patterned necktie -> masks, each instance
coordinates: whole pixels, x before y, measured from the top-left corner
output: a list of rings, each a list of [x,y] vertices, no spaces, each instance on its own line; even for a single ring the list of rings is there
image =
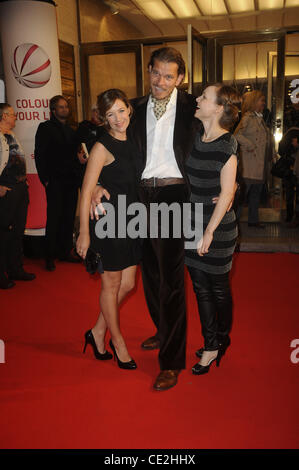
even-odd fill
[[[167,107],[168,102],[169,103],[171,96],[171,95],[163,99],[158,100],[152,96],[152,101],[154,104],[154,113],[157,120],[159,120],[165,112]]]

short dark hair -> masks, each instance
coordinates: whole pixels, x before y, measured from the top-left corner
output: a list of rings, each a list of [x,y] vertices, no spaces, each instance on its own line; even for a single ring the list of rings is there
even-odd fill
[[[124,102],[126,106],[130,110],[130,114],[132,114],[132,107],[126,95],[122,90],[116,89],[108,89],[97,96],[97,106],[99,119],[101,123],[105,127],[109,129],[109,125],[106,118],[106,114],[110,108],[114,105],[115,101],[118,99]]]
[[[50,111],[52,112],[56,110],[57,103],[62,99],[68,103],[68,101],[64,96],[60,95],[56,95],[50,99],[49,104]]]
[[[7,110],[7,109],[11,107],[11,105],[7,103],[1,103],[0,106],[0,121],[2,121],[3,115]]]
[[[180,52],[174,48],[170,47],[165,47],[155,50],[151,55],[150,60],[148,64],[148,68],[149,66],[153,67],[156,59],[162,62],[171,63],[176,63],[178,66],[178,75],[182,75],[185,76],[185,70],[186,72],[185,64],[184,60]]]
[[[219,121],[219,125],[226,130],[230,130],[238,119],[240,109],[241,101],[241,97],[238,91],[234,88],[230,86],[221,83],[217,83],[214,85],[216,88],[216,103],[223,106],[223,113]]]

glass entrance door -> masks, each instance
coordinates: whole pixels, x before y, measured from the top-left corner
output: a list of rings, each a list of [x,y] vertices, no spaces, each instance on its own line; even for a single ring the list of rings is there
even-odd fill
[[[102,92],[110,88],[117,88],[123,90],[127,95],[129,99],[142,95],[141,50],[140,45],[120,46],[109,45],[104,47],[99,44],[87,44],[81,54],[81,61],[82,79],[84,92],[84,113],[87,119],[89,117],[92,105],[96,103],[97,96]]]
[[[188,93],[193,94],[196,96],[200,96],[206,84],[207,80],[207,72],[206,57],[207,41],[197,30],[192,27],[192,25],[188,25],[187,33],[188,51]]]
[[[277,41],[258,41],[254,42],[243,42],[225,45],[223,48],[223,83],[236,87],[241,95],[255,90],[260,92],[266,97],[266,106],[263,113],[264,123],[267,127],[274,140],[274,129],[277,118],[277,111],[280,105],[277,101],[276,97],[278,93],[278,89],[276,81],[277,72],[273,59],[277,54],[278,49],[277,45]],[[281,214],[281,190],[279,182],[273,179],[271,172],[272,164],[268,157],[270,157],[270,152],[265,155],[265,167],[264,174],[265,182],[261,196],[259,206],[259,217],[261,222],[279,222]],[[247,206],[247,200],[244,195],[244,209],[242,212],[241,222],[246,222],[248,218]],[[242,168],[242,155],[240,152],[240,168]],[[269,79],[269,66],[271,71]],[[254,159],[251,165],[255,165]],[[241,171],[241,176],[244,176]]]
[[[277,85],[279,76],[277,54],[275,51],[268,54],[268,94],[267,99],[268,107],[271,106],[273,117],[273,133],[275,140],[276,151],[280,154],[280,151],[287,148],[291,140],[288,136],[292,135],[293,129],[298,129],[299,136],[299,104],[294,101],[294,92],[299,74],[299,52],[294,51],[285,53],[284,72],[281,94],[283,97],[282,103],[277,103]],[[288,196],[288,188],[289,182],[272,176],[270,180],[273,193],[273,199],[277,206],[286,213],[286,208]],[[280,140],[283,139],[283,146],[279,147]],[[285,156],[282,152],[280,157]],[[291,133],[287,132],[291,129]]]

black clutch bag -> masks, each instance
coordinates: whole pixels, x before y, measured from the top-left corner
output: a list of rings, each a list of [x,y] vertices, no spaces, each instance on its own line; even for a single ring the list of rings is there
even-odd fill
[[[102,263],[101,256],[100,254],[95,252],[91,249],[89,248],[86,255],[85,259],[85,263],[86,271],[91,274],[95,274],[97,272],[101,274],[104,273],[103,265]]]

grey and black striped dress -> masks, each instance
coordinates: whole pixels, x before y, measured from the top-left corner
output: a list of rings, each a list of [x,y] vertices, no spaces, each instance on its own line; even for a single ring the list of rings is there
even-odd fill
[[[214,210],[215,206],[212,201],[212,198],[218,196],[221,190],[220,181],[220,173],[222,168],[232,154],[236,154],[237,146],[237,142],[234,136],[230,133],[226,133],[211,142],[202,142],[200,134],[197,134],[196,140],[192,151],[186,161],[186,173],[190,181],[191,191],[190,200],[192,204],[191,217],[191,226],[194,230],[194,203],[203,203],[203,233],[207,226]],[[232,261],[232,257],[235,247],[237,236],[237,227],[235,214],[232,209],[226,213],[215,231],[213,239],[208,253],[201,257],[197,253],[196,249],[185,249],[185,262],[187,266],[193,267],[208,273],[215,274],[222,274],[227,272],[231,269]]]

